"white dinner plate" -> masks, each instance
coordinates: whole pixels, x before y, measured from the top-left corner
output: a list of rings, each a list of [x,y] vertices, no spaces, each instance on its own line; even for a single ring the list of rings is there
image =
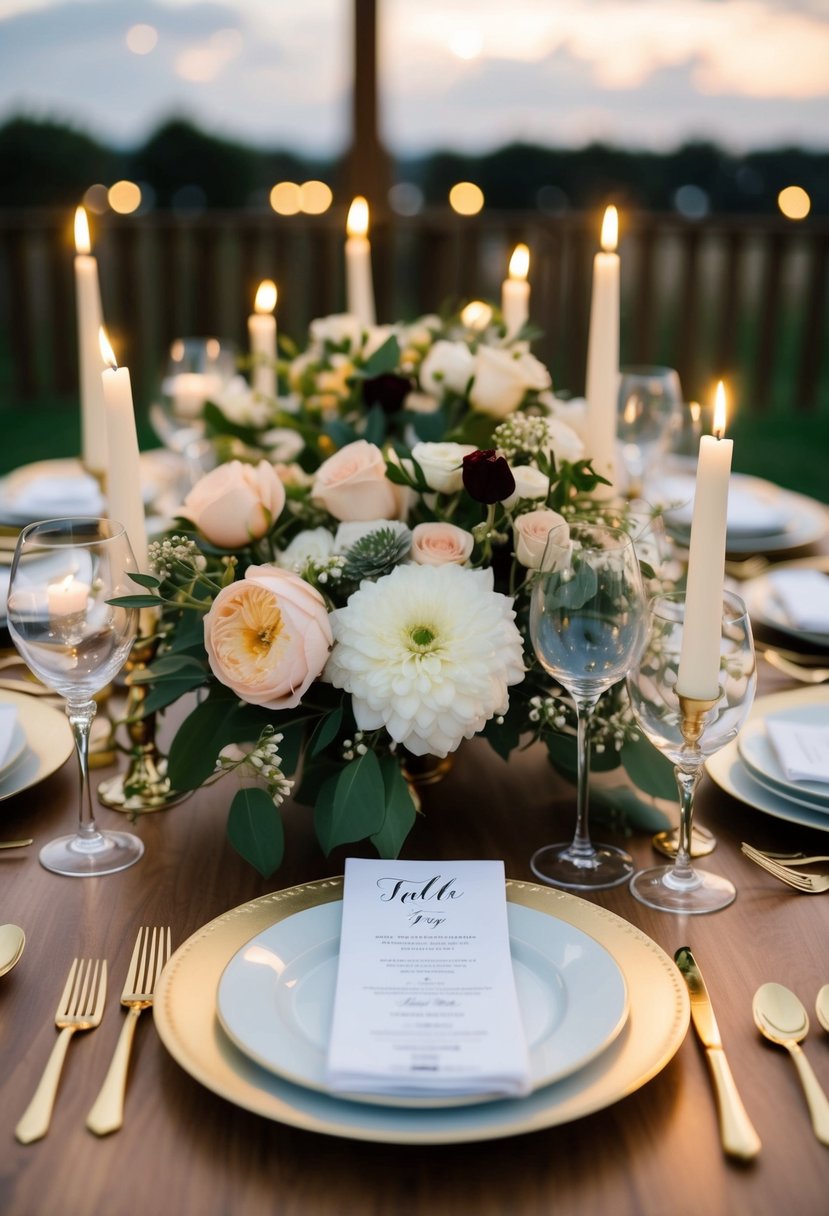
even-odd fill
[[[804,807],[773,791],[756,781],[740,757],[738,738],[705,761],[706,770],[718,786],[737,799],[762,812],[783,820],[829,832],[829,815],[825,812]],[[824,706],[829,716],[829,688],[803,688],[770,695],[756,699],[746,724],[800,706]]]
[[[54,518],[65,515],[96,516],[104,510],[104,501],[94,477],[85,471],[80,461],[75,458],[60,458],[36,462],[19,468],[0,478],[0,520],[7,525],[23,526],[37,519]],[[75,490],[62,506],[59,500],[47,496],[41,504],[36,496],[29,497],[30,506],[20,506],[19,498],[39,480],[46,485],[55,480],[74,484]]]
[[[18,715],[14,723],[8,749],[5,756],[0,764],[0,784],[9,775],[14,767],[20,760],[27,746],[27,740],[25,732],[20,722]]]
[[[736,555],[746,555],[761,552],[782,552],[815,543],[824,536],[829,526],[829,513],[826,506],[806,496],[782,488],[768,481],[744,474],[732,474],[731,484],[758,501],[758,514],[761,509],[767,510],[769,519],[776,517],[781,522],[749,531],[729,530],[727,536],[727,552]],[[687,544],[690,536],[690,524],[686,518],[687,510],[679,520],[666,510],[665,519],[666,528],[680,543]],[[687,478],[687,499],[682,480],[674,478],[665,484],[675,502],[692,498],[694,487],[693,479]],[[655,481],[649,488],[649,499],[659,501],[659,482]]]
[[[342,879],[337,877],[271,893],[226,912],[197,931],[175,953],[160,976],[152,1011],[161,1041],[179,1065],[197,1081],[234,1104],[273,1120],[312,1132],[374,1143],[443,1144],[490,1140],[563,1124],[609,1106],[648,1082],[669,1063],[686,1035],[689,1019],[689,1000],[686,986],[671,958],[638,928],[600,906],[553,888],[508,880],[506,899],[582,929],[608,950],[626,978],[630,1004],[630,1017],[613,1043],[588,1064],[566,1078],[522,1098],[500,1100],[459,1107],[416,1109],[355,1102],[291,1083],[261,1067],[237,1049],[222,1030],[215,1012],[218,986],[227,963],[252,936],[305,908],[342,899]]]
[[[803,566],[782,564],[771,571],[743,583],[742,594],[752,619],[756,623],[770,627],[813,646],[829,651],[829,632],[823,633],[804,630],[790,621],[781,602],[775,592],[775,584],[778,579],[785,576],[786,571],[808,567],[808,559],[804,559]],[[813,560],[824,562],[826,558]]]
[[[38,783],[58,770],[74,752],[74,742],[70,726],[64,713],[33,696],[4,690],[0,695],[0,704],[14,704],[17,710],[18,722],[25,735],[26,747],[14,766],[0,776],[0,802]]]
[[[767,732],[764,720],[747,722],[738,738],[738,748],[741,758],[753,776],[775,792],[829,814],[829,783],[803,780],[794,781],[787,777]],[[793,706],[788,710],[773,715],[774,719],[812,727],[825,726],[829,734],[829,705],[818,705]]]
[[[297,1084],[325,1091],[325,1064],[333,1012],[342,911],[341,901],[304,910],[253,937],[230,961],[219,984],[217,1006],[220,1022],[232,1041],[258,1064]],[[606,1048],[620,1032],[628,1015],[627,987],[620,968],[607,951],[585,932],[525,907],[508,904],[510,946],[517,993],[529,1051],[532,1089],[547,1085],[579,1069]],[[419,1107],[459,1106],[493,1099],[483,1094],[398,1096],[361,1094],[352,1099],[384,1105]]]

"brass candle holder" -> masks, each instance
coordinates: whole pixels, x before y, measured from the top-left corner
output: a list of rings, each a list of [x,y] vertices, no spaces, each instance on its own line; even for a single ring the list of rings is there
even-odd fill
[[[697,747],[705,726],[705,716],[717,703],[718,697],[708,699],[692,698],[679,694],[680,716],[680,727],[686,746],[693,748]],[[692,824],[687,849],[690,858],[706,856],[715,850],[717,842],[713,834],[707,828],[698,828]],[[677,828],[655,834],[652,839],[653,847],[662,854],[670,858],[675,858],[679,850],[680,838],[680,830]]]
[[[125,667],[128,692],[125,713],[126,730],[130,743],[130,761],[126,772],[101,782],[97,791],[98,802],[110,809],[133,815],[168,809],[187,798],[191,791],[173,791],[167,772],[167,760],[156,744],[156,713],[143,714],[142,708],[148,694],[147,684],[136,682],[135,676],[145,670],[157,652],[158,640],[156,633],[157,614],[155,609],[141,609],[139,619],[140,636]]]

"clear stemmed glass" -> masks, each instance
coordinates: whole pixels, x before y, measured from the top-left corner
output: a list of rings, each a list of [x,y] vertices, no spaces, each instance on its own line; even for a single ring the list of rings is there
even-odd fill
[[[530,634],[535,652],[544,669],[570,693],[576,703],[578,728],[578,782],[576,831],[572,842],[549,845],[537,851],[530,860],[533,873],[548,884],[574,889],[601,889],[623,883],[633,872],[632,858],[620,848],[592,843],[588,832],[589,732],[591,716],[602,693],[621,679],[638,659],[644,637],[645,601],[639,565],[630,536],[618,529],[576,521],[553,528],[548,536],[540,570],[536,576],[531,595]]]
[[[88,778],[88,748],[90,727],[96,711],[94,695],[107,685],[124,665],[137,632],[137,611],[108,603],[114,598],[136,591],[128,575],[137,567],[123,525],[105,519],[67,518],[34,523],[21,531],[11,569],[7,616],[11,639],[30,668],[42,681],[66,699],[66,710],[74,735],[80,770],[80,805],[77,832],[51,841],[39,852],[43,867],[68,876],[90,876],[111,873],[132,865],[143,855],[143,844],[137,836],[123,831],[101,832],[94,822]]]
[[[670,430],[681,409],[682,397],[679,376],[674,369],[656,366],[634,366],[621,369],[618,403],[617,431],[623,462],[628,475],[630,490],[633,495],[640,493],[646,469],[656,452],[667,443]]]
[[[654,867],[638,872],[631,881],[631,891],[640,902],[658,909],[680,913],[706,913],[728,906],[736,896],[735,888],[727,879],[692,866],[690,856],[694,796],[707,758],[735,738],[752,705],[756,683],[756,666],[750,622],[744,602],[732,593],[724,593],[721,621],[721,654],[717,699],[705,703],[678,697],[676,689],[686,600],[682,594],[659,596],[651,603],[648,638],[640,661],[628,676],[628,690],[634,715],[647,738],[674,763],[680,802],[679,847],[673,864]]]
[[[215,338],[178,338],[171,343],[167,363],[162,380],[160,398],[150,406],[150,420],[158,436],[167,447],[184,458],[187,466],[188,488],[208,470],[211,452],[203,412],[205,403],[218,395],[234,375],[236,362],[235,349],[228,343]]]

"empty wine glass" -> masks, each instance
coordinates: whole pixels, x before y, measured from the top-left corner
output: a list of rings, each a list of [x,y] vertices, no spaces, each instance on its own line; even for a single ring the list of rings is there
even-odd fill
[[[631,496],[640,495],[646,468],[657,452],[667,444],[668,436],[683,403],[678,373],[671,368],[654,366],[632,366],[621,369],[618,404],[617,433],[623,462],[628,475]]]
[[[694,796],[702,774],[705,759],[734,739],[748,714],[756,687],[756,669],[751,626],[744,602],[735,595],[724,592],[721,619],[720,661],[717,696],[705,702],[679,696],[676,687],[684,626],[685,598],[683,594],[660,595],[650,605],[648,638],[640,661],[628,675],[627,685],[633,712],[646,737],[674,763],[680,802],[679,846],[673,865],[661,865],[638,872],[631,881],[631,891],[640,902],[662,910],[680,913],[706,913],[725,907],[735,899],[736,889],[726,878],[692,867],[690,854]]]
[[[66,518],[33,523],[21,531],[11,569],[7,612],[10,635],[21,656],[39,679],[66,699],[66,711],[73,731],[80,769],[80,803],[77,833],[61,837],[44,846],[39,855],[44,868],[69,876],[91,876],[115,872],[131,865],[143,855],[143,844],[137,836],[123,831],[101,832],[94,823],[88,779],[88,748],[90,727],[97,708],[93,696],[109,683],[125,663],[137,631],[137,612],[108,602],[136,590],[128,575],[137,568],[123,525],[101,518]]]
[[[549,845],[537,851],[530,861],[533,873],[548,884],[574,889],[599,889],[624,883],[634,871],[631,857],[618,847],[591,843],[588,827],[588,794],[590,751],[589,729],[592,713],[602,693],[618,682],[637,661],[644,637],[645,601],[639,565],[630,536],[618,529],[576,521],[553,528],[548,536],[540,570],[536,576],[531,595],[530,634],[535,652],[544,669],[570,693],[576,703],[578,731],[578,781],[576,830],[572,842]]]
[[[206,437],[206,425],[203,413],[205,404],[219,394],[235,374],[235,350],[232,345],[215,338],[179,338],[172,342],[161,386],[160,398],[150,406],[150,420],[158,436],[166,446],[183,457],[187,466],[189,488],[210,466],[211,445]]]

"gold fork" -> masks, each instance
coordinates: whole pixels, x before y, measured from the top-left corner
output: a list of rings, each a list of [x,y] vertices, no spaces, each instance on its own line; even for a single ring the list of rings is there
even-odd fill
[[[808,684],[820,684],[829,680],[829,668],[806,666],[788,659],[779,652],[767,647],[762,653],[767,662],[781,672],[796,680]]]
[[[100,1024],[104,1009],[107,981],[107,965],[105,960],[79,960],[73,961],[55,1016],[55,1023],[60,1032],[35,1093],[30,1103],[15,1129],[15,1135],[20,1142],[29,1143],[43,1137],[48,1130],[63,1065],[69,1043],[76,1030],[94,1029]]]
[[[829,862],[829,855],[807,855],[801,852],[787,853],[774,852],[766,850],[760,850],[753,846],[747,846],[754,853],[769,859],[783,863],[789,866],[802,866],[825,862]]]
[[[122,1127],[128,1067],[135,1028],[141,1012],[152,1004],[158,978],[171,953],[170,928],[145,927],[139,930],[121,997],[121,1004],[128,1007],[128,1013],[104,1082],[86,1121],[87,1128],[98,1135],[105,1135]]]
[[[829,875],[815,875],[802,872],[758,852],[744,842],[741,846],[742,851],[749,859],[775,877],[803,893],[817,894],[829,891]]]

